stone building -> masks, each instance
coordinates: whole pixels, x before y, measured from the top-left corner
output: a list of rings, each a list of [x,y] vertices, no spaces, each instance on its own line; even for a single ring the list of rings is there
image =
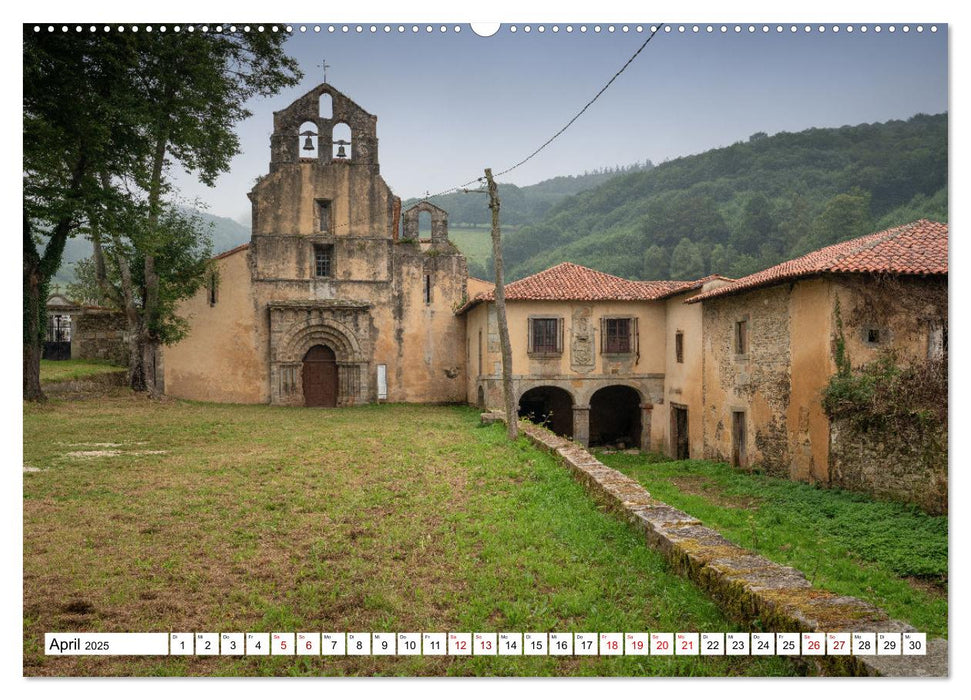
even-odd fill
[[[585,444],[631,446],[663,452],[678,459],[711,458],[798,480],[841,486],[899,500],[916,502],[933,513],[946,510],[947,488],[946,434],[866,434],[847,421],[832,421],[823,410],[823,391],[836,370],[837,339],[857,368],[866,365],[891,348],[900,365],[943,355],[947,332],[947,225],[921,221],[828,247],[738,280],[714,276],[693,282],[633,282],[566,262],[506,286],[507,315],[513,354],[513,381],[520,414],[546,423],[553,430]],[[467,318],[467,402],[493,408],[502,404],[498,329],[491,290],[474,297],[459,310]]]
[[[506,286],[507,318],[513,355],[513,382],[521,415],[546,422],[554,431],[586,444],[669,450],[671,417],[665,401],[668,366],[668,326],[673,323],[685,342],[694,377],[700,354],[700,313],[692,309],[681,309],[686,294],[719,285],[720,277],[694,282],[640,282],[623,279],[571,263],[564,263]],[[494,298],[492,290],[477,295],[458,311],[466,317],[467,331],[468,401],[482,407],[502,405],[500,348]],[[675,362],[673,394],[683,400],[684,365]],[[678,307],[676,314],[669,315],[671,305]]]
[[[946,357],[948,245],[948,226],[923,220],[824,248],[687,299],[687,304],[702,308],[704,349],[702,380],[704,457],[728,461],[741,467],[756,466],[770,473],[799,480],[836,485],[918,503],[933,512],[947,511],[947,436],[931,435],[928,428],[909,435],[893,430],[863,432],[833,422],[823,409],[823,391],[837,370],[837,347],[858,369],[890,350],[895,364],[901,366]]]
[[[166,393],[185,398],[226,402],[319,406],[345,406],[382,400],[416,402],[464,402],[464,322],[453,313],[467,298],[467,268],[465,259],[448,239],[447,213],[426,202],[406,211],[380,175],[376,118],[328,84],[320,84],[274,116],[269,169],[249,194],[252,205],[252,235],[250,243],[216,257],[216,273],[207,288],[184,303],[179,310],[192,324],[187,338],[164,353],[164,384]],[[431,218],[431,238],[420,240],[418,221],[422,213]]]

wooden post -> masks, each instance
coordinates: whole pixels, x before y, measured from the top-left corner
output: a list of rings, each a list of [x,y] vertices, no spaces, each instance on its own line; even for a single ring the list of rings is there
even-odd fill
[[[492,216],[492,236],[495,277],[495,298],[500,338],[503,394],[508,438],[514,441],[518,436],[518,415],[514,401],[512,381],[512,355],[506,315],[499,216],[500,204],[497,187],[493,179],[491,168],[485,168],[485,174],[488,184],[489,206]]]

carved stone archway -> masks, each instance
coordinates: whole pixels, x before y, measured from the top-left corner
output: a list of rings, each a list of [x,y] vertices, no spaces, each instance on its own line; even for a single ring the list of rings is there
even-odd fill
[[[322,345],[332,349],[336,358],[338,378],[337,407],[367,403],[374,400],[370,379],[371,349],[369,303],[335,300],[304,302],[279,302],[270,304],[270,390],[271,404],[304,405],[304,398],[301,377],[303,358],[312,347]]]

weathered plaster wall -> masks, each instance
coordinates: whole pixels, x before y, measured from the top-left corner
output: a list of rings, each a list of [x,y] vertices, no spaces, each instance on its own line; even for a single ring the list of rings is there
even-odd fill
[[[790,362],[789,288],[786,284],[703,302],[704,366],[704,454],[706,458],[732,461],[732,411],[744,411],[746,432],[743,466],[758,465],[770,473],[788,477],[790,466],[787,425],[787,417],[790,401]],[[748,352],[741,354],[735,352],[734,342],[735,322],[747,319],[748,335]]]
[[[833,341],[833,300],[831,283],[826,279],[816,278],[797,282],[792,288],[789,305],[791,336],[790,350],[792,363],[790,400],[786,417],[791,465],[789,477],[805,481],[828,482],[829,440],[829,421],[822,407],[822,392],[835,370],[832,353]]]
[[[888,422],[864,420],[866,415],[833,418],[828,436],[829,458],[829,480],[832,485],[868,493],[876,497],[916,504],[933,514],[947,513],[948,488],[948,427],[929,416],[923,421],[913,416]],[[929,355],[931,328],[944,326],[948,315],[947,282],[945,278],[883,278],[851,276],[835,276],[829,280],[832,291],[830,309],[839,298],[845,345],[851,366],[856,369],[875,360],[882,354],[892,349],[897,367],[925,363]],[[869,342],[867,332],[870,328],[879,331],[879,342]],[[906,403],[907,396],[898,399]]]
[[[672,297],[665,302],[666,313],[665,387],[664,391],[665,401],[655,409],[654,419],[663,431],[663,437],[654,448],[675,457],[674,433],[672,422],[672,403],[688,409],[689,456],[698,459],[704,454],[702,371],[703,363],[702,324],[703,310],[701,304],[685,304],[684,301],[697,291]],[[676,335],[679,331],[683,334],[683,362],[678,363],[676,353]]]
[[[852,367],[859,367],[876,359],[880,353],[892,347],[900,362],[906,364],[914,360],[922,361],[927,358],[930,325],[946,322],[948,316],[947,279],[942,277],[882,278],[873,276],[843,275],[830,278],[835,294],[839,297],[847,351]],[[867,332],[870,328],[880,331],[880,341],[875,343],[867,342]]]
[[[268,400],[265,346],[259,343],[259,320],[250,278],[249,249],[243,249],[216,261],[218,273],[217,304],[210,306],[207,289],[203,288],[197,294],[180,305],[178,313],[190,321],[190,332],[180,343],[163,349],[166,393],[177,397],[197,400],[242,403],[260,403]]]
[[[469,277],[467,282],[468,294],[470,299],[481,293],[490,291],[495,287],[494,283],[474,277]]]

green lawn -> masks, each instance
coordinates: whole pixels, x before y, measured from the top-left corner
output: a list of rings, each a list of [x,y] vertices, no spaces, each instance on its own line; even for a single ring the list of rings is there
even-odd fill
[[[126,394],[81,401],[24,406],[24,673],[30,675],[790,675],[800,671],[783,657],[525,657],[158,658],[46,657],[42,649],[44,631],[89,631],[728,631],[737,629],[699,589],[673,573],[630,527],[598,507],[560,464],[523,441],[507,443],[501,426],[478,427],[478,411],[469,408],[389,405],[332,410],[151,401]]]
[[[756,550],[774,561],[801,569],[816,586],[871,602],[927,633],[947,637],[948,518],[929,516],[914,507],[876,501],[864,495],[835,489],[829,491],[806,484],[733,470],[728,464],[700,461],[652,462],[653,457],[621,454],[598,455],[602,461],[639,481],[658,499],[686,511],[739,545]]]
[[[56,361],[42,359],[40,365],[40,377],[42,383],[68,381],[82,379],[105,373],[115,372],[127,369],[101,360],[84,360],[76,359]]]

